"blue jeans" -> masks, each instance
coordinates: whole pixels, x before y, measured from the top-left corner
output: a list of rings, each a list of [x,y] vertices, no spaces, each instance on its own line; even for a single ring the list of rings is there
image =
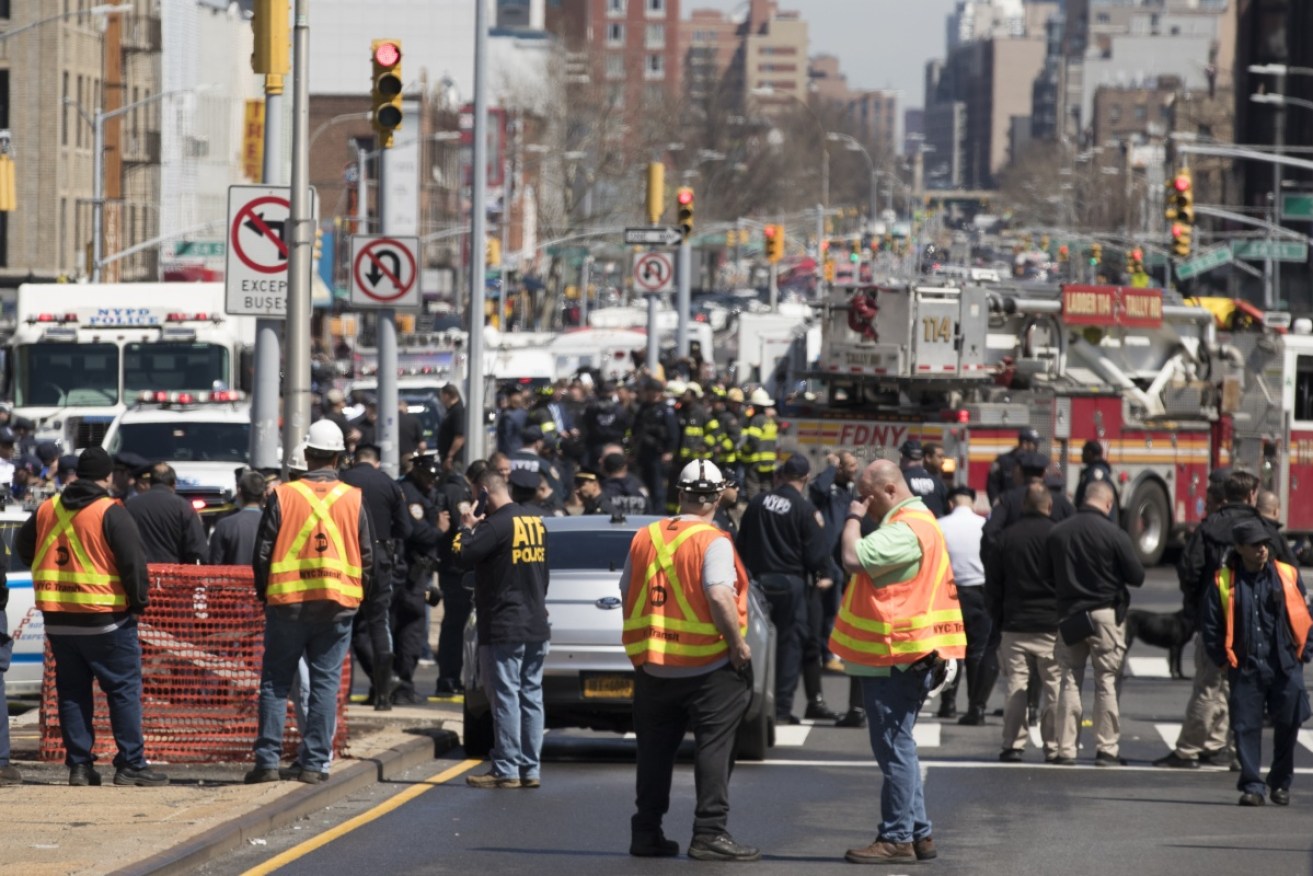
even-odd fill
[[[492,707],[495,746],[490,754],[493,774],[502,777],[528,779],[539,778],[544,722],[542,679],[545,657],[548,651],[548,642],[479,645],[480,672]]]
[[[306,717],[300,728],[304,741],[298,756],[300,766],[306,771],[325,772],[331,760],[333,737],[335,733],[338,692],[342,682],[342,668],[350,643],[353,618],[311,623],[284,619],[275,608],[266,608],[264,650],[259,697],[259,731],[254,747],[256,766],[262,769],[276,769],[281,759],[287,702],[302,656],[309,667],[308,703]]]
[[[107,699],[112,730],[118,750],[112,764],[117,768],[139,769],[146,766],[142,725],[142,695],[141,652],[135,617],[129,617],[123,626],[108,633],[85,635],[47,634],[55,662],[55,674],[61,730],[66,753],[65,765],[93,764],[94,760],[93,681],[98,682]]]
[[[931,836],[932,826],[926,814],[919,762],[913,731],[918,712],[929,690],[929,671],[913,669],[902,670],[894,669],[889,677],[861,677],[862,691],[869,722],[869,733],[873,753],[884,777],[881,793],[881,818],[878,837],[892,842],[905,843]]]

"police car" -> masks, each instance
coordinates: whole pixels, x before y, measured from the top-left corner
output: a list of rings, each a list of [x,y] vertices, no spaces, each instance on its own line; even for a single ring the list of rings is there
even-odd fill
[[[216,390],[210,393],[143,391],[136,403],[113,420],[105,435],[103,445],[112,456],[124,453],[133,453],[151,462],[167,462],[175,469],[178,479],[176,493],[190,500],[207,525],[234,508],[236,470],[248,463],[251,426],[250,408],[242,393],[229,390]]]
[[[13,549],[14,539],[19,529],[33,511],[15,502],[0,508],[0,539],[5,547],[7,585],[9,589],[8,605],[5,612],[8,622],[8,629],[3,631],[14,639],[10,668],[5,674],[7,696],[39,695],[42,681],[44,650],[44,622],[42,614],[35,606],[31,572],[19,559]]]

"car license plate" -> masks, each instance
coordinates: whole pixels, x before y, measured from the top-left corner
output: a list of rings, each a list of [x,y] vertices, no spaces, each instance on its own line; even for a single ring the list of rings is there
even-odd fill
[[[591,699],[632,699],[634,695],[634,679],[632,675],[616,673],[618,674],[596,674],[583,676],[582,681],[584,698]]]

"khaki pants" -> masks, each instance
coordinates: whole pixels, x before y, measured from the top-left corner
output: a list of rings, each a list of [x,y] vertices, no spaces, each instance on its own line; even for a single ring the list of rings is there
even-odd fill
[[[1057,635],[1053,633],[1035,633],[1003,632],[999,649],[999,658],[1006,684],[1002,738],[1003,749],[1025,749],[1029,735],[1027,720],[1027,689],[1030,675],[1029,658],[1035,661],[1039,682],[1042,687],[1040,706],[1040,730],[1045,757],[1057,754],[1056,716],[1062,676],[1055,654]]]
[[[1200,632],[1195,634],[1194,641],[1194,673],[1192,689],[1183,724],[1176,743],[1175,752],[1180,758],[1195,759],[1204,751],[1220,751],[1227,748],[1229,723],[1228,695],[1229,689],[1226,671],[1212,663],[1206,655]]]
[[[1120,730],[1116,683],[1126,650],[1124,625],[1116,624],[1114,609],[1108,608],[1091,611],[1095,634],[1073,645],[1066,645],[1059,637],[1054,651],[1061,670],[1061,685],[1057,722],[1058,756],[1075,759],[1082,711],[1081,690],[1087,662],[1092,664],[1094,672],[1094,727],[1097,750],[1114,757],[1118,755]]]

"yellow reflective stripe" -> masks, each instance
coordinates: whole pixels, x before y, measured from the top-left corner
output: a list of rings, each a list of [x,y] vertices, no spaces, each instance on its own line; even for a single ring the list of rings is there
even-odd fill
[[[39,567],[50,549],[61,535],[67,531],[71,533],[71,522],[76,513],[71,511],[66,512],[62,504],[62,496],[56,495],[52,500],[52,509],[56,516],[56,523],[36,552],[32,564],[32,568]]]
[[[68,583],[73,583],[106,586],[121,582],[120,576],[115,575],[108,575],[92,572],[63,572],[51,570],[38,570],[33,573],[33,582]]]
[[[299,555],[310,535],[317,523],[322,523],[326,532],[331,539],[339,557],[345,557],[346,553],[341,533],[329,515],[330,507],[351,489],[350,485],[339,482],[322,502],[309,487],[298,481],[290,482],[289,487],[298,492],[310,505],[311,513],[296,536],[283,559],[271,565],[271,575],[303,568]]]
[[[892,623],[859,617],[848,611],[841,611],[841,617],[854,628],[887,636],[899,632],[913,631],[930,627],[941,622],[961,620],[961,611],[956,609],[944,609],[918,615]]]
[[[713,623],[683,620],[658,614],[637,616],[626,619],[622,628],[627,631],[649,627],[701,635],[718,636],[719,632]]]
[[[700,657],[711,656],[728,650],[728,644],[722,639],[716,643],[705,645],[690,645],[675,643],[662,639],[654,639],[648,638],[626,645],[626,653],[630,656],[647,652],[652,652],[693,657]]]
[[[661,533],[661,522],[652,523],[648,528],[657,556],[657,562],[665,573],[684,619],[689,621],[695,617],[674,566],[674,556],[679,547],[691,536],[704,531],[718,532],[716,528],[704,523],[694,524],[686,529],[667,545]],[[648,590],[647,586],[654,576],[649,576],[645,582],[644,591]]]
[[[271,574],[283,573],[311,569],[329,569],[341,571],[348,575],[361,576],[361,571],[360,567],[346,563],[345,561],[332,558],[307,558],[284,563],[275,564],[271,566]]]
[[[71,592],[51,591],[37,589],[35,598],[37,602],[52,602],[66,604],[121,606],[126,606],[127,602],[125,594],[107,593]]]
[[[297,581],[293,581],[270,585],[267,591],[268,595],[277,595],[314,590],[331,590],[344,593],[349,596],[359,596],[363,593],[361,585],[335,578],[314,578]]]
[[[905,641],[889,642],[876,642],[852,638],[836,627],[831,634],[835,641],[857,652],[883,656],[926,653],[940,647],[965,646],[966,642],[965,632],[953,633]]]

